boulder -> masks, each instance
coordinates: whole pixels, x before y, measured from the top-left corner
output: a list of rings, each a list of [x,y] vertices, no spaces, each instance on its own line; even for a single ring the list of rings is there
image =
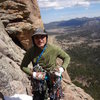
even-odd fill
[[[43,23],[41,19],[40,12],[37,2],[37,0],[3,0],[1,1],[0,2],[0,17],[4,25],[7,32],[11,37],[20,41],[20,43],[25,50],[29,49],[32,45],[31,35],[33,34],[35,29],[39,27],[45,28],[43,27]]]
[[[26,75],[21,71],[20,66],[23,56],[23,54],[25,51],[23,50],[15,44],[6,32],[4,27],[0,19],[0,90],[3,94],[8,95],[12,95],[16,93],[27,93],[26,90],[26,89],[30,87],[30,83]]]

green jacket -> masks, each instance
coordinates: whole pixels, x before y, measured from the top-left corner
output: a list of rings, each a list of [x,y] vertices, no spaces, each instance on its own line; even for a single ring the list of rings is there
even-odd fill
[[[59,48],[51,45],[49,44],[47,44],[47,46],[41,57],[38,62],[39,65],[42,66],[43,69],[48,70],[53,70],[56,66],[57,68],[56,61],[57,57],[61,58],[63,61],[63,62],[62,66],[65,70],[68,65],[70,60],[70,59],[69,55]],[[28,50],[25,55],[23,59],[21,64],[21,68],[25,73],[30,75],[30,68],[29,70],[28,65],[32,60],[33,62],[33,66],[35,64],[38,58],[42,51],[43,50],[35,46],[34,46]]]

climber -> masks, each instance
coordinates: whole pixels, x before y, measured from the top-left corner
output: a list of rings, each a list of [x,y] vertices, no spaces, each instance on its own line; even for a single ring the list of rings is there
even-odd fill
[[[63,51],[63,50],[59,48],[49,44],[48,41],[48,36],[47,32],[43,32],[45,31],[41,28],[37,28],[32,36],[33,45],[26,53],[22,61],[21,66],[22,71],[24,71],[24,72],[32,77],[33,94],[33,100],[47,100],[47,99],[49,95],[50,100],[60,100],[61,97],[59,95],[59,99],[55,98],[54,95],[55,92],[53,90],[57,90],[59,87],[61,88],[59,83],[61,83],[61,78],[62,74],[68,65],[70,60],[70,58],[68,54]],[[61,58],[63,61],[63,62],[62,66],[57,66],[56,61],[57,58]],[[28,66],[31,61],[33,65],[33,69],[28,68]],[[56,78],[52,77],[53,76],[49,73],[52,73],[53,71],[53,75],[57,76]],[[55,80],[55,84],[51,82],[54,82],[51,80]],[[55,88],[54,86],[56,86],[56,89]],[[56,92],[57,94],[57,91]]]

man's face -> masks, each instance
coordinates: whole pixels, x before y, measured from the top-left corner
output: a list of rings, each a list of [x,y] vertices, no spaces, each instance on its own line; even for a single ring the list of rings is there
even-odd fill
[[[47,35],[37,35],[35,36],[34,37],[34,41],[37,46],[42,49],[43,49],[47,41],[46,36]]]

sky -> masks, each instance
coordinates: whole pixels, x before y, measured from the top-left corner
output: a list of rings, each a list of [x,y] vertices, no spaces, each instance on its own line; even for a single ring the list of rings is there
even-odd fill
[[[93,18],[91,17],[96,17],[100,16],[100,0],[38,0],[38,4],[39,6],[42,19],[43,22],[46,23],[57,21],[68,20],[75,18],[88,17]]]

